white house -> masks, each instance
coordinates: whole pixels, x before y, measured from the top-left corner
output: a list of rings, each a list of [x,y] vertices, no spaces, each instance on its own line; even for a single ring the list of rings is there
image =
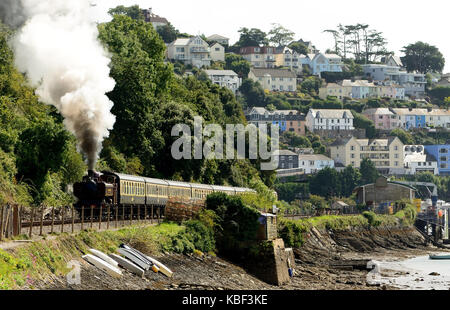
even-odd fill
[[[225,49],[221,44],[217,43],[214,43],[210,48],[210,57],[212,61],[225,61]]]
[[[406,72],[402,67],[395,65],[392,65],[396,63],[392,60],[387,64],[374,64],[362,65],[364,71],[365,77],[371,78],[375,81],[391,81],[396,83],[405,88],[405,95],[412,97],[417,97],[422,98],[425,94],[426,78],[424,74]]]
[[[342,72],[343,63],[341,56],[334,54],[330,54],[319,53],[315,54],[309,54],[305,57],[301,59],[302,64],[309,66],[313,75],[319,75],[323,72]]]
[[[251,68],[248,78],[260,83],[264,90],[273,91],[293,92],[297,90],[297,75],[293,72],[289,70],[285,69],[271,69],[255,68]]]
[[[182,38],[178,39],[171,43],[167,47],[167,55],[168,59],[177,61],[181,61],[186,64],[190,64],[199,68],[204,66],[208,66],[211,64],[210,51],[210,46],[199,36],[188,38]]]
[[[304,169],[306,175],[307,174],[313,174],[327,167],[332,168],[334,168],[334,160],[323,155],[319,154],[300,154],[298,157],[299,162],[298,167]]]
[[[241,78],[239,78],[238,74],[231,70],[204,70],[207,75],[212,82],[222,87],[225,87],[231,90],[235,94],[241,85],[242,81]]]
[[[437,159],[433,156],[425,153],[425,149],[423,145],[404,145],[404,160],[405,174],[414,175],[419,172],[430,172],[435,175],[439,175],[438,164]]]
[[[312,132],[319,130],[354,130],[353,122],[354,118],[350,110],[328,109],[310,109],[306,117],[306,125],[308,129]]]
[[[216,34],[214,34],[206,38],[209,42],[216,42],[222,45],[229,45],[229,38]]]

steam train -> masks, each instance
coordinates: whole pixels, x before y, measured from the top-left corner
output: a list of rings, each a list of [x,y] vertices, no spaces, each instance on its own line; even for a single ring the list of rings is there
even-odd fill
[[[74,184],[74,194],[78,199],[75,208],[79,211],[82,206],[88,207],[92,206],[97,207],[108,204],[113,205],[124,205],[137,206],[141,205],[156,206],[165,206],[169,198],[173,197],[194,200],[205,200],[207,195],[216,192],[222,192],[231,195],[237,195],[249,192],[255,192],[254,190],[246,188],[231,187],[180,182],[135,176],[104,171],[101,174],[90,169],[87,176],[84,176],[82,181]]]

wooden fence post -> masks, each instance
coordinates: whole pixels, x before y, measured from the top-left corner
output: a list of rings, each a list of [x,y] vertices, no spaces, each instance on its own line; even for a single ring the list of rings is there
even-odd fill
[[[64,231],[65,217],[65,208],[63,205],[62,210],[62,214],[61,218],[62,216],[61,220],[62,218],[61,233],[65,232]]]
[[[141,221],[140,220],[140,205],[138,205],[137,216],[138,223],[139,225]]]
[[[122,226],[125,226],[125,205],[123,205],[122,212]]]
[[[81,215],[81,229],[83,232],[84,228],[84,205],[82,206]]]
[[[34,212],[35,208],[33,207],[31,207],[30,223],[29,236],[30,240],[32,237],[32,233],[34,222]]]
[[[41,208],[40,225],[40,231],[39,235],[42,236],[43,234],[43,226],[44,212],[44,208],[45,208],[42,204]]]
[[[130,225],[132,225],[133,217],[133,206],[129,207],[131,208],[130,211]]]
[[[102,218],[102,214],[103,204],[100,204],[99,217],[99,230],[101,230]]]
[[[144,222],[146,225],[147,221],[147,205],[144,205]]]
[[[110,223],[110,206],[108,203],[107,210],[107,229],[109,229]]]
[[[8,203],[6,213],[6,218],[4,226],[5,228],[5,237],[8,238],[10,237],[9,230],[9,221],[10,207]]]
[[[54,215],[55,217],[54,207],[52,207],[52,215],[51,230],[51,234],[53,234],[54,228]]]
[[[71,208],[72,220],[72,225],[71,232],[74,233],[74,220],[75,222],[74,215],[74,208],[73,204]]]
[[[0,216],[0,241],[2,241],[3,233],[3,226],[4,210],[4,206],[1,206],[0,209],[1,207]]]
[[[90,206],[91,210],[90,217],[91,217],[90,222],[91,223],[90,227],[92,230],[93,226],[93,208],[94,210],[93,205]]]
[[[154,213],[154,209],[152,204],[151,206],[151,224],[153,224]]]
[[[119,207],[117,204],[115,208],[116,209],[115,220],[116,218],[115,224],[116,229],[118,226],[118,221],[119,211]]]

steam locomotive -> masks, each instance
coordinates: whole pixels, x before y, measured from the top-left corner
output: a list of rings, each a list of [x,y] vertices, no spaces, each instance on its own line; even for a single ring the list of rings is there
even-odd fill
[[[88,175],[84,176],[82,181],[74,184],[74,195],[79,199],[75,206],[78,211],[83,206],[88,207],[92,206],[97,207],[108,204],[113,205],[124,205],[137,206],[141,205],[156,206],[165,206],[169,198],[173,197],[194,200],[205,200],[207,195],[216,192],[222,192],[231,195],[237,195],[249,192],[255,192],[254,190],[246,188],[232,187],[180,182],[135,176],[104,171],[99,173],[89,169]]]

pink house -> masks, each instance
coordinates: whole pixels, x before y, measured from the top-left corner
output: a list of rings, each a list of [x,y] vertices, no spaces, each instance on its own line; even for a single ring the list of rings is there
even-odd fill
[[[375,123],[375,129],[389,130],[397,128],[401,126],[401,122],[399,120],[399,116],[398,116],[392,112],[387,108],[376,108],[364,110],[362,114],[367,117]]]

